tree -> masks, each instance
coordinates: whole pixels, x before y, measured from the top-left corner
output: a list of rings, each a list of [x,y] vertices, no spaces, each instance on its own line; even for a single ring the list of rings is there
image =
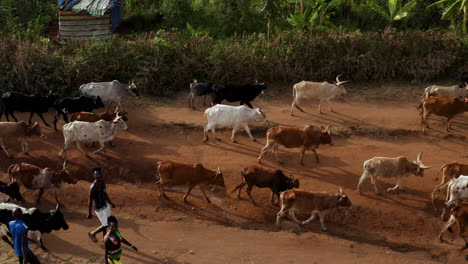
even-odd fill
[[[269,43],[270,33],[271,23],[271,19],[276,16],[279,11],[280,1],[281,0],[257,0],[259,1],[254,1],[254,4],[258,5],[260,8],[259,10],[262,15],[267,19],[267,43]]]
[[[428,8],[432,8],[434,7],[443,8],[442,19],[449,19],[452,25],[459,29],[462,33],[467,33],[468,13],[468,0],[440,0],[426,7]]]
[[[375,12],[386,19],[388,22],[388,24],[384,31],[384,32],[388,32],[392,29],[394,21],[400,20],[407,17],[409,11],[415,6],[417,2],[416,0],[412,0],[407,3],[402,7],[402,0],[388,0],[386,8],[380,6],[372,0],[368,2],[369,7]]]

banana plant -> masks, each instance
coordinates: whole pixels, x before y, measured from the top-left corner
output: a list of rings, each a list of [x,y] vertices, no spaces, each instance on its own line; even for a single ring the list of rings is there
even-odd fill
[[[388,24],[384,32],[388,32],[392,29],[394,21],[400,20],[406,17],[411,9],[414,8],[417,2],[416,0],[412,0],[407,3],[403,6],[402,0],[388,0],[385,7],[383,7],[374,2],[376,0],[371,0],[367,3],[369,8],[387,20]]]
[[[464,33],[467,33],[468,15],[468,0],[440,0],[426,7],[427,8],[443,8],[442,19],[449,19],[452,25]]]
[[[330,19],[334,14],[334,10],[338,5],[342,4],[345,0],[334,0],[330,1],[322,0],[317,0],[315,1],[308,1],[307,5],[304,12],[301,11],[294,14],[290,14],[289,18],[286,20],[294,27],[300,29],[316,30],[321,31],[326,31],[330,29],[335,29],[337,28]]]

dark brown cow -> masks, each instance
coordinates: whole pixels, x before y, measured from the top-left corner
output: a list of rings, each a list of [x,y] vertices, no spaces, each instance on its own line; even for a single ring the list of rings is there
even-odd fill
[[[444,232],[450,228],[453,224],[457,223],[459,228],[459,235],[463,238],[465,242],[465,247],[463,248],[468,248],[468,241],[464,234],[466,225],[468,224],[468,201],[465,201],[459,205],[452,208],[451,212],[451,216],[447,224],[445,224],[441,231],[439,235],[439,239],[441,243],[445,241],[442,236]]]
[[[300,163],[302,166],[305,151],[309,149],[313,151],[315,155],[317,163],[320,163],[316,150],[320,144],[328,144],[333,146],[331,135],[329,128],[330,126],[325,127],[323,126],[320,127],[311,125],[308,125],[303,128],[293,127],[279,126],[268,129],[266,136],[267,138],[267,144],[262,150],[258,158],[258,162],[261,163],[262,158],[268,151],[273,146],[273,151],[279,163],[282,163],[277,154],[277,150],[279,146],[283,146],[287,148],[301,148]]]
[[[288,190],[280,194],[281,208],[277,215],[276,225],[280,226],[280,220],[285,216],[288,211],[293,220],[300,225],[303,225],[308,223],[314,219],[316,215],[319,215],[322,231],[326,231],[327,229],[324,223],[326,213],[333,209],[339,208],[337,206],[347,207],[351,207],[351,203],[349,199],[340,187],[340,192],[332,194],[321,192],[323,193],[318,193],[296,189]],[[311,212],[310,218],[302,222],[297,219],[294,212],[304,213]]]
[[[42,195],[45,189],[54,188],[59,188],[65,184],[74,184],[78,181],[70,175],[68,171],[64,169],[57,172],[47,167],[43,169],[34,165],[26,163],[20,163],[18,164],[12,164],[8,169],[8,173],[11,181],[16,182],[20,185],[23,185],[25,188],[33,190],[38,189],[40,190],[36,202],[39,203]]]
[[[156,183],[160,191],[160,196],[168,199],[164,192],[164,186],[188,185],[188,189],[183,198],[184,202],[187,202],[187,196],[196,185],[200,185],[200,189],[206,200],[209,204],[211,202],[207,197],[205,189],[208,184],[212,184],[225,187],[224,182],[223,175],[218,166],[217,171],[205,169],[202,164],[198,163],[192,165],[173,161],[159,161],[157,164],[157,171],[159,176],[159,180]]]
[[[246,185],[248,186],[246,191],[252,203],[255,204],[255,202],[252,197],[251,192],[254,185],[260,188],[271,188],[271,195],[270,200],[274,205],[273,196],[275,193],[278,198],[277,200],[279,204],[279,193],[289,189],[295,188],[299,188],[299,180],[295,179],[285,176],[282,170],[276,169],[276,170],[264,168],[256,166],[245,167],[241,172],[242,181],[233,191],[238,190],[237,198],[241,199],[240,194],[242,188]]]
[[[468,111],[468,99],[461,100],[457,97],[449,98],[451,99],[446,98],[434,97],[429,97],[422,102],[421,122],[422,132],[425,133],[425,127],[430,128],[427,124],[427,120],[431,114],[439,116],[447,117],[447,122],[446,131],[449,132],[452,120],[456,115],[461,114],[466,111]]]

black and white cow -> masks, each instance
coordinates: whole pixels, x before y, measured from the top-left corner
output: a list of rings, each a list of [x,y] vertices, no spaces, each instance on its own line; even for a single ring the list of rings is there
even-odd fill
[[[17,123],[18,121],[14,115],[14,111],[25,112],[30,112],[29,124],[31,124],[31,120],[34,113],[38,114],[46,126],[50,126],[45,120],[42,114],[48,112],[49,107],[53,107],[55,100],[54,96],[51,95],[52,89],[47,96],[42,96],[39,94],[32,95],[28,95],[21,93],[12,91],[4,93],[1,98],[7,121],[9,121],[9,116],[10,114]],[[0,120],[1,118],[1,112],[0,114]]]
[[[74,113],[83,111],[84,112],[91,112],[95,109],[100,108],[105,106],[99,96],[93,98],[89,98],[84,96],[79,97],[69,98],[65,98],[58,100],[54,103],[54,107],[56,110],[56,114],[54,120],[54,127],[56,131],[57,129],[56,124],[61,115],[62,115],[65,123],[68,123],[68,118],[67,113]]]
[[[7,195],[13,199],[19,201],[23,201],[24,199],[21,194],[19,188],[19,184],[18,186],[17,182],[13,182],[8,184],[0,181],[0,192],[5,194]]]
[[[253,107],[250,102],[254,100],[266,87],[262,82],[257,84],[228,84],[224,85],[220,84],[213,85],[213,105],[222,103],[223,100],[227,100],[229,102],[235,102],[240,101],[240,105],[245,104],[253,109]]]
[[[2,239],[13,247],[12,242],[8,239],[8,235],[12,236],[9,231],[9,222],[14,220],[13,212],[17,207],[22,209],[24,216],[24,221],[29,231],[33,231],[37,237],[37,241],[42,249],[47,252],[48,251],[43,244],[41,237],[42,234],[51,232],[54,230],[61,230],[59,229],[67,230],[69,227],[59,207],[59,203],[58,202],[56,208],[47,212],[41,212],[36,208],[31,208],[27,209],[12,203],[3,202],[5,203],[0,203],[0,228]]]
[[[109,111],[112,102],[116,103],[123,112],[125,112],[124,108],[122,107],[121,102],[129,96],[137,97],[138,98],[140,97],[136,86],[133,81],[129,84],[121,84],[118,80],[114,80],[109,82],[93,82],[81,85],[79,88],[81,95],[92,98],[99,96],[103,102],[108,103],[107,107],[106,112]]]

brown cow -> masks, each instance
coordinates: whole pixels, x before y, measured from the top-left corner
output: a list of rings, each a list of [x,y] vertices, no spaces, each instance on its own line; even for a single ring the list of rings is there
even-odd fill
[[[16,182],[20,185],[22,185],[26,188],[32,190],[39,189],[39,193],[36,202],[39,203],[42,195],[45,189],[54,188],[59,188],[65,184],[76,184],[77,180],[70,175],[68,171],[64,169],[57,172],[47,167],[43,169],[34,165],[26,163],[20,163],[18,164],[12,164],[8,169],[8,173],[11,181]]]
[[[70,115],[70,121],[76,121],[95,122],[101,120],[101,119],[107,121],[112,121],[118,116],[122,117],[123,122],[128,120],[128,119],[125,114],[125,113],[120,112],[118,107],[117,106],[115,110],[113,113],[105,112],[98,113],[86,112],[82,112],[74,113]]]
[[[433,191],[431,196],[432,198],[432,203],[435,210],[436,210],[435,203],[435,198],[436,200],[438,196],[438,192],[442,189],[447,186],[451,179],[456,178],[457,178],[461,175],[468,175],[468,164],[466,164],[455,162],[451,162],[453,163],[448,163],[443,165],[441,168],[439,173],[442,172],[442,178],[441,183],[436,186]],[[438,181],[437,177],[435,180]]]
[[[441,243],[445,241],[442,236],[444,232],[450,228],[454,223],[457,223],[459,228],[459,235],[463,238],[465,242],[465,247],[463,248],[468,248],[468,241],[464,234],[465,228],[468,223],[468,201],[465,201],[459,205],[452,208],[451,212],[451,216],[447,224],[444,225],[439,235],[439,239]]]
[[[157,164],[157,171],[159,176],[159,180],[156,183],[160,191],[160,196],[168,199],[164,192],[164,186],[188,185],[188,189],[183,198],[184,202],[187,202],[187,196],[196,185],[199,185],[201,191],[208,203],[212,202],[207,197],[205,189],[208,184],[212,184],[225,187],[223,175],[219,167],[217,171],[205,169],[202,164],[198,163],[192,165],[173,161],[159,161]]]
[[[351,202],[340,186],[340,192],[333,194],[323,193],[318,193],[296,189],[288,190],[280,194],[281,208],[277,215],[276,225],[280,226],[280,220],[285,216],[288,211],[290,215],[297,224],[302,225],[306,224],[313,220],[317,214],[319,215],[322,231],[326,231],[327,229],[324,223],[326,213],[331,210],[338,208],[338,206],[347,207],[351,207]],[[294,212],[304,213],[311,212],[310,218],[302,222],[297,219]]]
[[[317,163],[320,163],[316,150],[320,144],[328,144],[333,146],[331,135],[329,128],[330,126],[325,127],[323,126],[320,127],[311,125],[308,125],[303,128],[294,127],[278,126],[269,129],[266,134],[267,140],[267,144],[262,150],[258,158],[258,162],[261,163],[262,158],[272,146],[274,155],[275,154],[276,158],[280,164],[282,163],[277,154],[277,150],[279,146],[283,146],[287,148],[301,148],[300,164],[304,166],[303,160],[305,151],[309,149],[313,151],[315,155]]]
[[[422,102],[421,122],[422,132],[425,133],[425,127],[430,128],[427,124],[427,120],[432,113],[439,116],[447,117],[447,122],[446,131],[449,132],[452,120],[456,115],[461,114],[466,111],[468,111],[468,99],[461,100],[457,97],[449,98],[451,99],[446,98],[434,97],[429,97]]]
[[[299,188],[299,180],[285,176],[281,169],[272,170],[274,169],[268,169],[256,166],[245,167],[241,172],[242,181],[233,191],[238,190],[237,198],[241,199],[240,194],[242,188],[246,185],[248,186],[246,191],[252,203],[256,204],[251,195],[251,191],[254,185],[260,188],[267,188],[267,187],[271,189],[271,195],[270,200],[274,205],[273,196],[275,193],[278,198],[278,204],[279,202],[279,193],[289,189],[295,188]]]
[[[5,138],[17,138],[21,143],[22,152],[28,156],[28,143],[25,138],[35,135],[42,137],[40,138],[44,138],[39,125],[36,121],[33,125],[27,125],[25,122],[21,121],[19,122],[0,122],[0,144],[2,148],[8,157],[11,157],[7,151],[4,141]]]

